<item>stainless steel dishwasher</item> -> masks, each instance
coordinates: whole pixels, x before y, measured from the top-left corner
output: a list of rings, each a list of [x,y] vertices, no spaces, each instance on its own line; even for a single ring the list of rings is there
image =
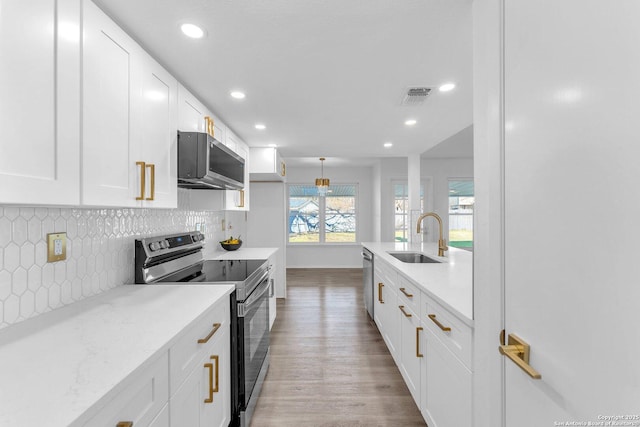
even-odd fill
[[[374,283],[374,271],[373,267],[374,259],[373,253],[365,248],[362,249],[363,265],[363,275],[364,297],[364,305],[370,317],[374,320],[374,293],[373,289]]]

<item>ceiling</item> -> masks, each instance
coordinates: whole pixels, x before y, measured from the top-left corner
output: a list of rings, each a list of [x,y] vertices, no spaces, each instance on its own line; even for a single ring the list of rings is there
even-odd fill
[[[388,157],[422,153],[472,124],[472,55],[471,0],[134,0],[93,0],[243,139],[250,147],[276,143],[286,158],[325,156],[335,158]],[[405,106],[399,104],[409,86],[426,86],[434,89],[422,106]],[[185,38],[178,27],[187,21],[205,28],[206,36],[198,40]],[[229,97],[231,90],[241,90],[247,94],[243,101]],[[448,81],[457,85],[451,92],[440,92],[437,88]],[[410,117],[418,121],[412,128],[403,123]],[[254,129],[256,123],[266,124],[265,130]],[[384,142],[393,142],[393,148],[383,148]]]

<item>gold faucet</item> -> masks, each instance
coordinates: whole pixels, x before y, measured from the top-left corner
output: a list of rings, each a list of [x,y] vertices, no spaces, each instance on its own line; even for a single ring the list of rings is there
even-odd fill
[[[420,234],[421,232],[421,223],[424,218],[429,217],[434,217],[438,221],[439,225],[439,229],[438,252],[438,256],[444,257],[444,251],[448,250],[445,239],[443,239],[443,232],[442,219],[437,213],[433,212],[428,212],[423,214],[418,218],[417,223],[417,233]]]

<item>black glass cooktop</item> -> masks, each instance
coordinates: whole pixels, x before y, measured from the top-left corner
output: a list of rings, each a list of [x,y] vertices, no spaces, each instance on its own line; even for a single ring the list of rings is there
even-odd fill
[[[245,281],[253,273],[261,267],[265,262],[265,260],[207,260],[203,262],[202,271],[205,277],[204,281],[209,282],[233,281],[236,282]]]

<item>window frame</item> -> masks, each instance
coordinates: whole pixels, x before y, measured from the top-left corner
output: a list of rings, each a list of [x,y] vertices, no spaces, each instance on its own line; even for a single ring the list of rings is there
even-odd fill
[[[322,197],[318,196],[319,202],[319,215],[318,219],[319,237],[319,242],[290,242],[290,236],[289,229],[287,229],[287,245],[296,246],[327,246],[336,245],[340,246],[355,245],[360,245],[359,240],[360,230],[360,207],[359,184],[351,182],[341,182],[331,184],[330,187],[335,186],[354,186],[354,197],[355,234],[354,241],[348,242],[326,242],[326,196]],[[290,200],[290,186],[297,186],[315,187],[315,185],[306,183],[293,183],[289,182],[286,184],[287,204],[287,228],[289,228],[289,223],[291,203]]]

